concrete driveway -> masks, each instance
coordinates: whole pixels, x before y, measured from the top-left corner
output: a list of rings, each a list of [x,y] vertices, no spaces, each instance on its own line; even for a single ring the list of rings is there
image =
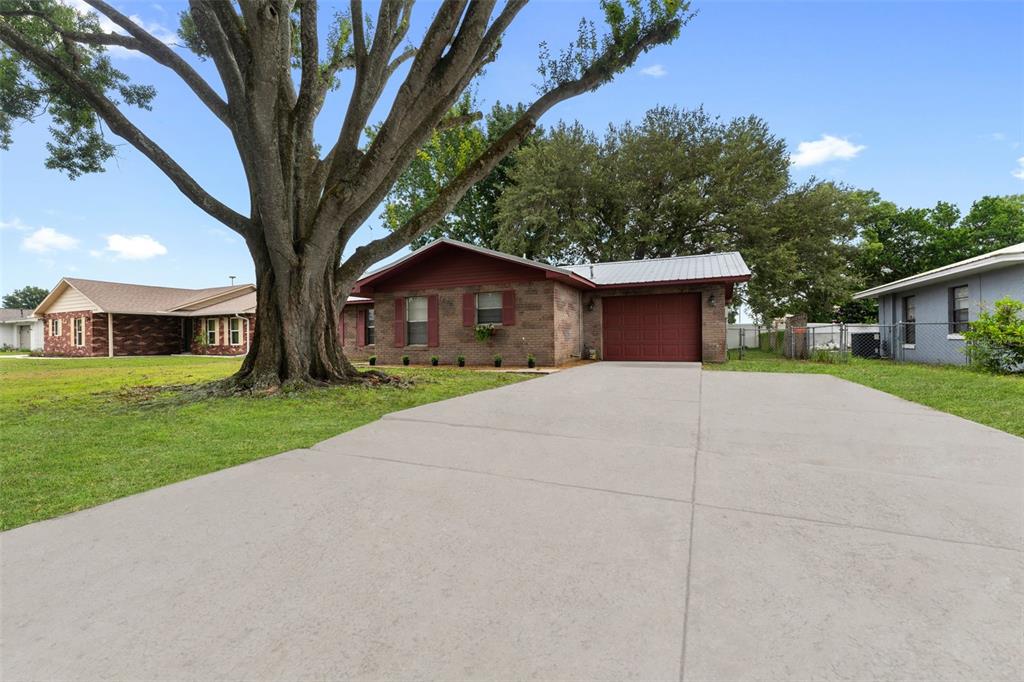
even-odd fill
[[[401,412],[307,450],[287,453],[2,534],[2,679],[524,679],[1013,679],[1022,678],[1024,440],[830,377],[706,372],[685,364],[599,363],[508,387]]]

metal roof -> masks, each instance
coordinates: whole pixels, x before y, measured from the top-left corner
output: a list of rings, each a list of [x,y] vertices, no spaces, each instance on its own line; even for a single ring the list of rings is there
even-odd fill
[[[701,280],[731,278],[748,278],[751,273],[738,251],[710,254],[627,261],[620,261],[564,266],[576,274],[592,281],[599,286],[635,284],[669,281]]]
[[[419,249],[364,275],[357,285],[371,281],[440,245],[454,246],[493,257],[541,269],[567,277],[574,278],[576,283],[608,286],[717,279],[731,279],[738,281],[749,279],[751,273],[739,253],[733,252],[639,260],[556,266],[447,238],[440,238]]]
[[[872,298],[890,293],[917,287],[927,283],[936,282],[970,273],[979,272],[1024,263],[1024,242],[1016,244],[901,279],[856,293],[852,298],[859,299]]]

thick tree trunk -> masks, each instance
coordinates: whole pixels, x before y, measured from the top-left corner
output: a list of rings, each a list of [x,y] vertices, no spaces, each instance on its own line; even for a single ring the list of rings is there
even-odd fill
[[[252,345],[243,365],[232,381],[236,389],[258,391],[296,385],[323,385],[359,381],[361,375],[345,357],[339,335],[339,318],[348,292],[338,292],[333,283],[334,259],[318,254],[308,254],[295,265],[278,270],[270,260],[265,244],[249,244],[257,270],[257,319]]]

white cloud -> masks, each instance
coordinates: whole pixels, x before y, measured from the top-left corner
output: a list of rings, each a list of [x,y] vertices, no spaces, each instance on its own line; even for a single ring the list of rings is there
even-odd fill
[[[1011,172],[1012,176],[1018,179],[1024,180],[1024,156],[1017,159],[1018,166],[1015,170]]]
[[[641,73],[645,75],[657,78],[665,76],[668,72],[662,64],[655,64],[654,65],[641,69]]]
[[[107,241],[106,250],[114,254],[115,258],[127,260],[145,260],[168,253],[166,247],[148,235],[126,235],[114,234],[106,237]]]
[[[26,231],[32,228],[20,220],[20,218],[15,217],[9,220],[0,220],[0,230],[11,229],[21,231]]]
[[[847,160],[855,158],[860,152],[866,148],[864,145],[855,145],[846,139],[825,134],[818,140],[807,142],[800,142],[797,147],[797,152],[791,156],[791,165],[799,167],[816,165],[835,160]]]
[[[55,251],[64,251],[71,250],[77,247],[79,242],[76,238],[47,227],[41,227],[22,239],[22,249],[41,254],[51,253]]]
[[[177,39],[176,33],[158,23],[146,21],[137,15],[130,15],[129,19],[137,24],[156,38],[165,44],[173,44]],[[81,14],[93,12],[99,17],[99,24],[102,31],[125,34],[123,29],[101,13],[97,12],[83,0],[64,0],[65,3]],[[119,46],[107,46],[108,53],[114,56],[127,57],[141,57],[142,53]]]

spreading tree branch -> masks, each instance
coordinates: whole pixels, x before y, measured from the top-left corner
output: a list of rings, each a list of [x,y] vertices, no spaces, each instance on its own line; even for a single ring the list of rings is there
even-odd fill
[[[0,38],[42,71],[56,78],[87,101],[113,132],[127,141],[151,161],[197,206],[219,221],[244,235],[250,226],[249,220],[209,194],[172,158],[158,145],[125,117],[115,104],[104,94],[62,60],[36,45],[7,23],[0,21]]]
[[[130,35],[133,41],[110,43],[141,52],[176,73],[217,118],[230,128],[231,121],[228,115],[226,103],[200,75],[181,57],[173,50],[129,18],[103,0],[84,0],[98,12],[106,16]]]
[[[423,234],[448,213],[471,186],[485,177],[534,130],[540,117],[558,103],[592,90],[609,80],[616,72],[633,64],[639,55],[658,44],[666,42],[677,34],[682,22],[677,18],[653,27],[638,37],[632,44],[623,46],[613,42],[576,78],[556,85],[525,110],[515,124],[441,190],[432,202],[412,216],[407,222],[390,233],[359,247],[335,271],[335,283],[340,286],[350,285],[372,264],[394,253]]]

